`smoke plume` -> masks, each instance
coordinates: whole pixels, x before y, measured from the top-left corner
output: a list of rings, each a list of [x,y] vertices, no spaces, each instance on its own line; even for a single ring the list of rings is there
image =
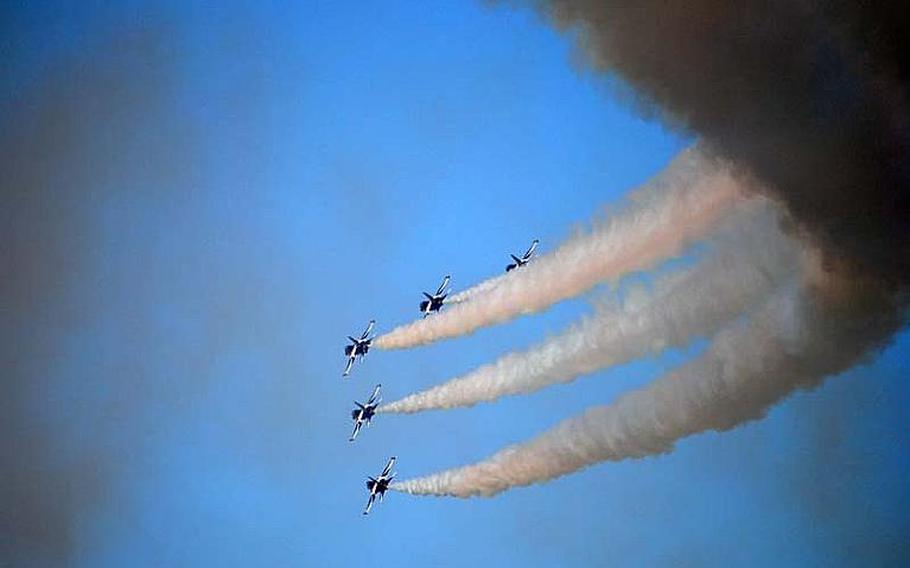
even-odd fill
[[[550,0],[535,3],[558,27],[571,31],[595,68],[620,77],[639,110],[699,136],[701,145],[757,178],[759,188],[779,201],[795,224],[799,238],[815,257],[803,283],[779,293],[748,322],[718,333],[706,354],[648,387],[568,421],[528,443],[503,450],[485,462],[397,485],[404,492],[456,495],[491,495],[503,489],[550,479],[600,461],[652,455],[669,451],[677,439],[706,430],[725,430],[763,415],[767,408],[796,389],[809,388],[873,355],[906,320],[910,246],[907,91],[910,11],[904,4],[783,1],[733,3],[705,0],[676,4],[658,1]]]
[[[637,108],[697,134],[713,150],[759,177],[767,191],[780,198],[805,230],[805,237],[819,244],[828,261],[849,262],[862,271],[893,281],[904,281],[910,272],[910,197],[908,193],[908,123],[906,82],[910,71],[909,7],[902,3],[810,2],[798,1],[727,2],[708,0],[669,4],[658,0],[623,2],[612,0],[549,0],[535,3],[561,28],[575,32],[580,47],[598,70],[616,74],[633,89]]]
[[[732,227],[719,233],[712,241],[710,255],[681,274],[673,273],[661,278],[650,291],[634,296],[621,305],[604,308],[562,334],[524,352],[512,353],[493,363],[434,387],[380,407],[379,412],[406,413],[466,406],[494,400],[502,396],[529,393],[555,383],[564,383],[601,368],[626,362],[669,347],[682,345],[694,338],[713,335],[720,327],[766,300],[778,285],[796,271],[800,261],[796,244],[776,228],[779,220],[769,204],[756,215],[731,217]]]
[[[860,362],[871,346],[881,346],[901,323],[893,308],[890,291],[878,286],[875,280],[826,273],[815,262],[805,284],[783,288],[751,320],[719,333],[704,355],[642,389],[623,396],[611,405],[592,408],[579,417],[569,419],[529,442],[504,449],[483,462],[392,485],[395,490],[416,494],[461,496],[491,496],[506,489],[549,480],[599,462],[658,455],[670,451],[678,439],[707,430],[723,431],[762,417],[768,408],[795,390],[815,387],[827,376],[840,372]]]
[[[628,273],[649,268],[667,258],[680,253],[685,247],[709,233],[724,217],[753,204],[742,195],[740,176],[725,162],[716,160],[706,153],[695,149],[685,152],[671,163],[663,173],[632,194],[628,204],[594,229],[591,233],[575,237],[528,265],[505,276],[499,285],[479,284],[483,293],[469,294],[470,300],[453,306],[432,317],[399,327],[377,339],[374,344],[383,349],[406,348],[469,333],[479,328],[503,322],[523,314],[534,313],[562,300],[581,294],[601,282],[614,280]]]
[[[499,286],[506,278],[510,274],[506,273],[488,279],[480,283],[465,290],[456,293],[446,298],[445,305],[450,306],[468,301]]]

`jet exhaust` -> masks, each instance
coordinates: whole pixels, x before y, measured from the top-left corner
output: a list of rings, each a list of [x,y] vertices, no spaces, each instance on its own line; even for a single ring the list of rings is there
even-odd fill
[[[547,481],[602,461],[614,461],[658,455],[671,451],[677,439],[708,430],[724,431],[763,416],[767,409],[795,390],[814,388],[826,377],[844,371],[861,361],[871,345],[881,345],[902,323],[894,315],[887,290],[878,288],[870,293],[876,282],[831,275],[822,270],[817,257],[806,272],[806,280],[783,287],[750,320],[719,332],[705,354],[642,389],[625,395],[611,405],[596,407],[563,422],[529,442],[509,447],[482,462],[395,484],[391,489],[412,494],[465,497],[491,496],[509,488]]]
[[[680,346],[695,338],[713,335],[721,327],[765,300],[782,282],[793,274],[801,259],[797,244],[777,228],[780,221],[771,203],[765,203],[761,210],[733,216],[728,227],[712,239],[708,257],[681,273],[672,273],[659,279],[649,291],[633,294],[622,304],[603,307],[565,332],[526,351],[509,354],[493,363],[434,387],[380,407],[378,412],[405,413],[470,406],[508,395],[527,394],[553,384],[569,382],[582,375],[610,366],[623,363],[674,346]]]
[[[581,294],[599,283],[614,280],[632,272],[647,269],[666,259],[682,252],[687,246],[709,234],[725,216],[755,204],[742,194],[739,174],[728,164],[696,148],[684,152],[660,175],[632,193],[627,204],[586,234],[571,238],[560,247],[519,270],[494,278],[499,284],[481,283],[478,292],[465,292],[471,300],[453,305],[439,314],[399,327],[375,340],[374,345],[383,349],[407,348],[470,333],[482,327],[504,322],[519,316],[540,311],[555,303]]]

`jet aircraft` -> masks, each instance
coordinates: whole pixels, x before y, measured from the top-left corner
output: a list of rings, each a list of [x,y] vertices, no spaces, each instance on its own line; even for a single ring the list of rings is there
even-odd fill
[[[372,339],[369,335],[375,324],[375,320],[370,320],[368,327],[362,334],[359,339],[349,336],[347,337],[352,343],[344,348],[344,352],[348,359],[347,364],[343,373],[344,377],[348,376],[355,361],[358,355],[362,360],[369,350]]]
[[[431,295],[425,292],[423,294],[427,299],[421,302],[419,306],[424,318],[431,312],[438,312],[441,308],[448,293],[447,293],[446,289],[450,280],[450,276],[446,275],[435,294]]]
[[[353,442],[364,423],[369,427],[372,418],[375,414],[377,408],[381,400],[380,393],[381,385],[377,384],[374,389],[370,397],[364,405],[355,401],[356,408],[350,413],[354,422],[354,428],[349,441]]]
[[[526,265],[530,261],[539,242],[539,240],[535,239],[528,250],[524,254],[521,258],[515,256],[510,254],[510,255],[514,262],[506,266],[506,272],[510,272],[512,270]]]
[[[369,477],[366,483],[366,487],[370,493],[368,502],[364,511],[363,515],[369,514],[370,510],[377,495],[379,496],[380,502],[382,502],[384,494],[394,477],[394,473],[391,470],[397,457],[391,457],[382,472],[377,478]]]

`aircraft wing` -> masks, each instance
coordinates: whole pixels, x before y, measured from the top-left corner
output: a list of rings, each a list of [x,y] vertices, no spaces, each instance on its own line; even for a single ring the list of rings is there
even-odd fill
[[[367,504],[364,511],[363,510],[363,515],[368,515],[373,504],[375,498],[375,494],[371,494],[370,496]]]
[[[393,466],[396,459],[396,457],[391,457],[382,472],[381,477],[385,477],[385,476],[389,475],[390,472]]]
[[[527,251],[524,256],[525,261],[526,260],[530,259],[539,243],[539,239],[535,239],[532,243],[530,247]]]
[[[450,276],[446,275],[443,280],[441,284],[437,290],[436,295],[437,296],[441,295],[445,290],[450,280]]]
[[[349,375],[351,369],[355,361],[355,357],[351,356],[348,360],[347,364],[343,373],[343,377]]]
[[[361,336],[361,341],[366,339],[369,335],[373,328],[375,324],[375,320],[370,320],[370,321],[367,327]]]
[[[381,384],[377,384],[374,388],[374,389],[367,403],[368,404],[372,404],[376,402],[378,402],[378,398],[380,393]]]
[[[353,442],[358,434],[362,424],[362,422],[358,421],[356,421],[350,438],[349,439],[350,442]]]

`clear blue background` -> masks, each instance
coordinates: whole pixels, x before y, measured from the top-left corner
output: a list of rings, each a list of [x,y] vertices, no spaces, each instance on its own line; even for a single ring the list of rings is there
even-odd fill
[[[63,550],[34,550],[18,564],[55,565],[61,553],[75,566],[156,566],[773,565],[899,565],[910,559],[906,368],[910,339],[903,333],[887,351],[813,392],[794,395],[762,420],[728,433],[693,436],[667,456],[598,466],[544,485],[513,490],[491,499],[419,498],[393,493],[365,519],[364,476],[376,474],[393,453],[402,478],[474,461],[652,379],[693,354],[701,345],[598,373],[571,384],[481,407],[411,416],[381,416],[350,445],[349,408],[381,381],[389,401],[555,334],[588,308],[584,298],[472,336],[404,352],[373,352],[342,382],[344,338],[375,317],[381,332],[415,317],[420,296],[448,272],[457,291],[498,272],[536,236],[544,252],[600,214],[606,205],[660,170],[690,140],[636,114],[610,80],[586,71],[571,43],[529,9],[465,3],[323,2],[230,4],[40,3],[3,8],[1,113],[68,136],[48,150],[47,198],[53,198],[54,264],[32,270],[51,285],[21,324],[21,336],[43,347],[25,354],[42,378],[27,393],[29,425],[50,439],[49,466],[69,480],[53,491],[74,510]]]

